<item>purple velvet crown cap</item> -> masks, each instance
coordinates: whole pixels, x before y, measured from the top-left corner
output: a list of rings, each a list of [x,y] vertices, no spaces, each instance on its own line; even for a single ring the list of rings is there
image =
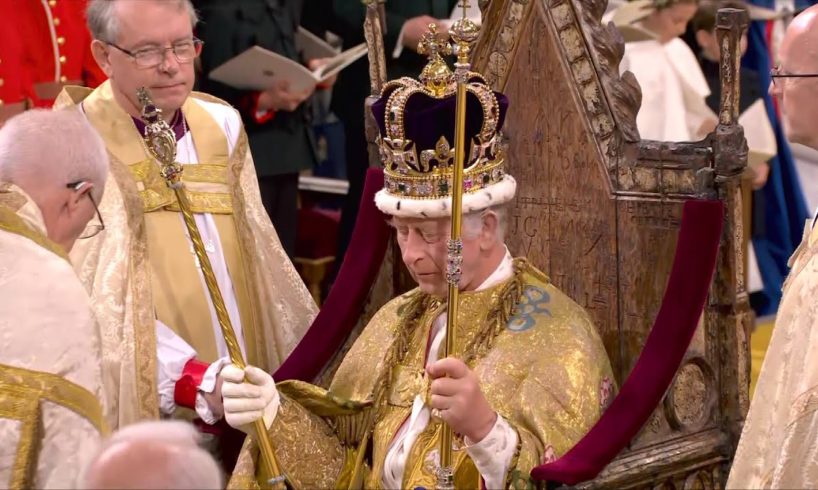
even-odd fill
[[[417,152],[434,148],[441,136],[446,138],[453,149],[455,143],[454,139],[456,108],[456,98],[454,94],[441,99],[437,99],[423,93],[415,93],[409,97],[405,105],[403,114],[405,138],[414,142]],[[467,93],[466,122],[466,160],[467,164],[471,159],[469,154],[471,141],[479,134],[483,123],[483,109],[477,96],[471,93]],[[381,136],[386,136],[386,124],[385,117],[386,107],[391,91],[387,91],[372,106],[372,112],[377,122]],[[497,131],[502,129],[509,102],[507,97],[502,93],[494,92],[498,102],[499,114]]]

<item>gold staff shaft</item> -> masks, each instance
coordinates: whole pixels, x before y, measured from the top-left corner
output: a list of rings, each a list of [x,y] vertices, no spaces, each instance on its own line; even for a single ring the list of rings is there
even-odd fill
[[[449,282],[448,291],[447,324],[446,339],[442,353],[440,357],[444,358],[455,354],[456,336],[456,321],[458,313],[459,299],[459,287],[460,269],[462,261],[462,245],[461,238],[463,171],[465,157],[464,153],[465,149],[466,91],[465,83],[458,82],[456,96],[455,151],[455,166],[452,179],[452,197],[451,244],[449,248],[449,265],[455,270],[453,275],[459,280]],[[441,466],[445,468],[452,466],[452,430],[448,424],[444,424],[441,439]]]
[[[161,173],[168,186],[173,189],[205,281],[231,361],[237,368],[244,369],[246,365],[211,264],[203,243],[181,180],[182,166],[176,162],[176,142],[174,133],[161,117],[161,111],[152,103],[146,90],[140,89],[138,94],[143,106],[143,117],[148,125],[146,139],[147,150],[161,166]],[[273,476],[269,481],[272,488],[286,488],[286,478],[281,471],[268,433],[263,418],[255,421],[254,426],[264,466],[267,474]]]
[[[454,76],[456,83],[456,104],[454,166],[452,181],[452,202],[451,237],[448,243],[448,261],[447,265],[448,297],[446,341],[441,357],[445,358],[455,354],[456,346],[456,325],[459,303],[459,285],[462,269],[462,241],[461,237],[463,178],[465,157],[467,86],[470,69],[469,57],[471,45],[475,42],[479,33],[479,28],[466,17],[468,5],[466,0],[461,0],[463,15],[451,28],[451,35],[457,57]],[[437,476],[437,490],[454,489],[454,472],[452,452],[453,435],[451,427],[444,423],[442,427],[440,454],[440,465]]]
[[[173,188],[186,226],[190,236],[196,256],[199,261],[204,279],[212,300],[222,334],[232,363],[242,370],[247,367],[229,318],[224,301],[207,254],[197,225],[195,221],[183,186],[176,184]],[[273,487],[283,483],[283,476],[263,419],[259,419],[253,422],[262,459],[269,474],[274,476]]]

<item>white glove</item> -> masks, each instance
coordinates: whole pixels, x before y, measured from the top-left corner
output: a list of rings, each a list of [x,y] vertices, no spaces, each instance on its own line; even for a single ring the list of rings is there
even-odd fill
[[[249,435],[256,435],[252,424],[257,420],[263,418],[267,430],[271,427],[277,413],[281,401],[273,379],[270,374],[254,366],[247,366],[243,371],[233,364],[229,364],[223,368],[220,374],[223,380],[222,392],[224,409],[224,418],[229,425],[244,432]]]

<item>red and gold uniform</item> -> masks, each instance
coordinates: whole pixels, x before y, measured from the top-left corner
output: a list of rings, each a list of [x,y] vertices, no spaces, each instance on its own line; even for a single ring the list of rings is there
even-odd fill
[[[4,6],[0,15],[0,125],[8,118],[26,109],[28,100],[33,96],[31,89],[30,69],[26,60],[26,49],[25,42],[18,33],[16,16],[6,11],[8,7]]]
[[[27,107],[50,107],[64,83],[96,87],[107,78],[93,58],[90,47],[91,39],[85,20],[86,0],[0,0],[0,84],[0,98],[4,105],[27,101]]]

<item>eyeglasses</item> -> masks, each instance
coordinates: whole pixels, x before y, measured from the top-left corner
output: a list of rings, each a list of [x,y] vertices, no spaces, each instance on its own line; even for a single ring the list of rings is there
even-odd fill
[[[152,68],[161,64],[165,59],[167,51],[172,51],[177,62],[180,63],[187,63],[191,62],[201,54],[202,49],[204,42],[195,38],[191,40],[178,43],[166,48],[151,48],[141,49],[133,52],[125,49],[113,43],[106,43],[129,56],[133,59],[138,67],[143,68]]]
[[[774,67],[770,72],[771,79],[774,85],[777,85],[776,79],[781,78],[814,78],[818,77],[818,74],[791,74],[781,73],[780,67]]]
[[[89,224],[78,238],[81,239],[87,239],[95,236],[105,229],[105,226],[99,209],[90,191],[86,193],[89,198],[95,210],[99,224],[95,223]],[[69,183],[66,187],[75,191],[80,191],[87,183],[87,181],[77,181],[79,182]]]

